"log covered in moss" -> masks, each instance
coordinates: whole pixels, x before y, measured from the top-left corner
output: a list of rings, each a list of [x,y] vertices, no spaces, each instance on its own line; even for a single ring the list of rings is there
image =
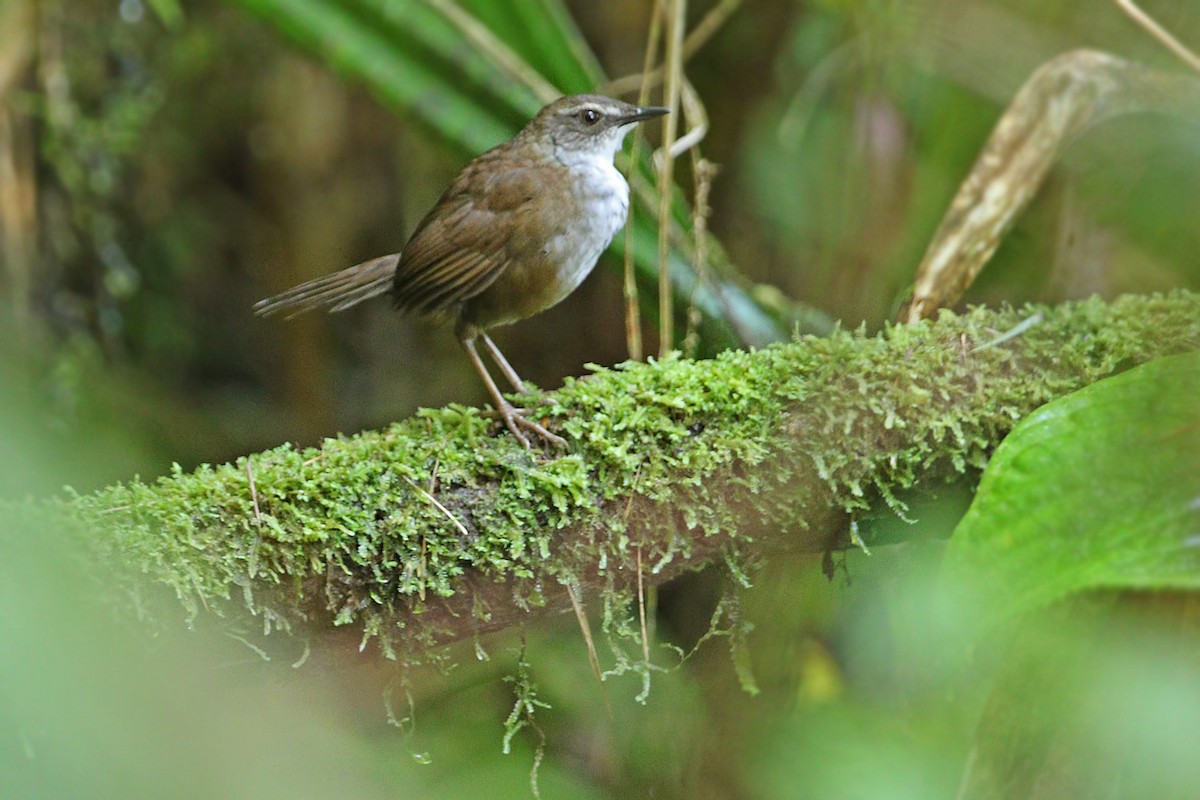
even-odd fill
[[[1109,304],[1095,299],[1061,306],[943,313],[937,321],[889,328],[874,336],[847,331],[702,361],[672,359],[607,368],[536,397],[538,415],[572,443],[567,451],[527,451],[476,409],[455,406],[423,412],[383,430],[327,439],[320,448],[279,447],[229,463],[116,486],[72,500],[70,510],[87,524],[96,550],[133,569],[137,584],[170,588],[188,610],[250,611],[271,626],[320,632],[346,628],[407,659],[421,648],[512,625],[534,613],[570,609],[565,587],[629,589],[641,562],[642,580],[654,584],[722,557],[735,566],[779,548],[819,552],[845,545],[848,518],[894,500],[897,493],[981,468],[994,447],[1021,417],[1048,401],[1146,360],[1200,346],[1200,296],[1179,292],[1168,296],[1126,297]]]

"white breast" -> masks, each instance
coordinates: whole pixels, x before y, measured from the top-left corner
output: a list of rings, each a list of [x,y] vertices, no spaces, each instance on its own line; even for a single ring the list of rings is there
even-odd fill
[[[570,168],[576,179],[573,187],[579,207],[584,211],[577,223],[548,242],[550,252],[562,266],[559,276],[560,300],[575,289],[590,272],[615,235],[625,224],[628,212],[629,188],[625,179],[614,167],[611,154],[584,154],[577,152],[559,151],[559,160]]]

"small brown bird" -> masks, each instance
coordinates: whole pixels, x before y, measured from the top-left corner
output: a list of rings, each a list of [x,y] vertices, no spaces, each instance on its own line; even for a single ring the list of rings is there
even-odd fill
[[[515,322],[558,304],[581,283],[627,218],[629,186],[613,164],[614,155],[636,122],[667,113],[666,108],[642,107],[598,95],[566,96],[546,106],[512,139],[474,158],[461,172],[417,228],[401,252],[380,257],[303,284],[254,305],[255,314],[294,316],[317,308],[337,312],[390,291],[397,308],[427,316],[454,319],[456,335],[485,384],[499,414],[512,434],[527,447],[531,446],[522,428],[557,446],[566,442],[513,406],[501,394],[475,347],[479,338],[516,393],[528,393],[522,381],[486,331]]]

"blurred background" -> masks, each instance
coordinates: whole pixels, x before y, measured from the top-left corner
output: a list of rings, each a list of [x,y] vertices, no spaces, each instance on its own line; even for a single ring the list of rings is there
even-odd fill
[[[222,461],[289,440],[305,445],[409,416],[419,406],[484,402],[484,393],[448,329],[397,316],[383,300],[334,316],[262,321],[249,311],[255,301],[302,281],[399,248],[457,170],[481,148],[503,140],[541,104],[500,77],[481,78],[466,50],[441,47],[445,32],[415,0],[177,1],[0,0],[0,452],[0,498],[38,496]],[[1003,108],[1033,70],[1059,52],[1089,46],[1172,72],[1185,69],[1111,2],[1054,0],[830,0],[729,3],[689,3],[689,29],[718,7],[731,13],[685,68],[710,119],[702,155],[719,166],[708,203],[725,275],[787,336],[800,312],[815,308],[844,326],[876,328],[896,315],[925,245]],[[869,559],[854,554],[831,583],[810,558],[774,561],[744,600],[760,697],[744,693],[720,638],[675,672],[657,677],[647,705],[634,704],[638,680],[610,683],[611,722],[573,624],[531,633],[529,647],[549,710],[538,717],[550,744],[541,779],[545,797],[953,797],[984,696],[938,670],[938,650],[892,618],[895,603],[937,563],[937,543],[903,545]],[[495,658],[448,676],[419,675],[417,729],[407,736],[386,725],[381,694],[339,676],[266,674],[220,636],[211,648],[173,640],[147,667],[162,683],[130,679],[127,665],[147,659],[141,640],[122,629],[79,650],[38,650],[49,632],[67,642],[113,622],[77,618],[68,602],[51,625],[19,614],[9,621],[38,658],[1,660],[3,686],[30,692],[2,746],[26,796],[85,796],[86,779],[55,764],[102,772],[111,786],[190,787],[183,796],[259,797],[357,793],[362,796],[526,796],[537,734],[526,729],[501,756],[502,723],[512,705],[513,640],[488,645]],[[1112,120],[1076,141],[968,297],[968,302],[1043,302],[1200,286],[1200,138],[1196,121],[1144,116]],[[652,6],[648,0],[462,3],[562,90],[640,72]],[[523,376],[543,387],[627,357],[619,241],[590,279],[560,306],[495,336]],[[725,579],[714,571],[664,589],[658,608],[661,638],[689,648],[704,631]],[[83,583],[30,555],[9,562],[5,573],[53,576],[10,587],[13,609]],[[185,754],[139,727],[161,715],[126,712],[141,703],[170,706],[202,746]],[[1200,7],[1185,0],[1149,0],[1144,6],[1183,41],[1200,44]],[[406,93],[405,77],[384,72],[391,46],[462,94]],[[96,693],[43,666],[97,656]],[[91,745],[108,736],[130,736],[132,757],[98,754]],[[150,781],[145,765],[161,759],[208,777],[190,784],[168,769]],[[494,128],[446,122],[454,102],[481,112]],[[653,340],[653,285],[643,283],[643,319]],[[72,706],[96,725],[34,711]],[[160,676],[201,666],[185,689]],[[683,197],[692,196],[688,158],[678,168]],[[710,338],[694,351],[707,354],[736,342]],[[947,533],[954,520],[923,532],[927,540]],[[267,762],[245,756],[266,741]],[[240,714],[249,695],[262,714]]]

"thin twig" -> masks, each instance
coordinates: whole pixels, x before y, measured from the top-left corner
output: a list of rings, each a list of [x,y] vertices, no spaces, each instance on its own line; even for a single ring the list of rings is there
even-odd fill
[[[673,157],[677,158],[697,146],[705,137],[709,129],[709,119],[704,105],[695,89],[689,80],[684,75],[681,90],[681,103],[688,132],[676,139],[671,148],[671,153]]]
[[[628,359],[640,362],[644,356],[640,310],[640,301],[633,254],[633,216],[636,204],[630,203],[630,217],[625,224],[624,279],[625,319]],[[656,59],[662,28],[662,11],[660,3],[655,3],[651,15],[644,59],[643,76],[648,75],[650,67]],[[631,174],[635,171],[640,160],[643,138],[635,135],[631,149]],[[649,103],[650,80],[644,79],[639,90],[637,104],[641,108]]]
[[[1141,27],[1193,70],[1200,71],[1200,56],[1178,40],[1152,17],[1135,4],[1132,0],[1114,0],[1117,6],[1136,22]]]
[[[428,4],[459,30],[469,42],[480,49],[500,69],[516,82],[530,88],[544,105],[562,96],[561,92],[474,17],[450,0],[427,0]]]
[[[440,466],[440,453],[435,459],[431,472],[427,489],[432,494],[437,491],[437,483],[438,473]]]
[[[723,0],[718,5],[713,7],[686,37],[683,43],[683,59],[685,63],[706,44],[740,5],[742,0]],[[651,68],[654,59],[650,59],[644,66],[641,73],[623,76],[608,83],[604,88],[605,94],[622,95],[632,91],[640,85],[657,86],[663,82],[664,70],[662,66]]]
[[[622,514],[622,520],[627,521],[632,508],[633,500],[637,495],[640,487],[639,480],[640,478],[641,464],[639,463],[636,469],[631,483],[632,488]]]
[[[572,582],[566,580],[564,583],[586,645],[590,666],[599,684],[609,719],[613,719],[613,713],[600,666],[588,618],[580,600],[576,589]]]
[[[256,522],[260,528],[262,525],[262,521],[254,477],[252,472],[250,460],[247,457],[246,464],[246,471],[252,498]]]
[[[1040,312],[1032,315],[1024,320],[1020,323],[1009,330],[990,340],[971,349],[968,354],[977,353],[1000,345],[1024,333],[1044,320],[1044,316]]]
[[[648,637],[644,587],[644,578],[642,562],[642,549],[640,545],[635,549],[637,576],[637,593],[643,655],[644,663],[648,665],[650,660],[649,651],[649,637]]]
[[[693,357],[698,344],[701,315],[695,299],[702,284],[709,282],[708,257],[708,239],[707,222],[711,211],[709,200],[713,179],[717,171],[717,166],[703,157],[698,147],[692,150],[692,166],[695,191],[693,206],[693,232],[695,253],[694,266],[697,278],[689,298],[687,322],[682,351],[689,357]]]
[[[427,539],[423,532],[420,537],[420,559],[418,569],[418,577],[419,581],[418,588],[418,595],[420,600],[424,601],[426,596],[427,558]]]
[[[663,157],[658,175],[659,189],[659,239],[658,243],[660,332],[659,357],[666,357],[673,348],[673,302],[670,269],[670,245],[669,241],[674,161],[672,150],[676,135],[682,78],[682,48],[687,0],[668,0],[667,29],[665,60],[667,71],[664,92],[664,103],[671,111],[664,120],[662,145]]]
[[[439,501],[433,495],[410,479],[406,476],[401,476],[408,484],[428,500],[448,518],[459,530],[466,537],[471,537],[468,529]]]

